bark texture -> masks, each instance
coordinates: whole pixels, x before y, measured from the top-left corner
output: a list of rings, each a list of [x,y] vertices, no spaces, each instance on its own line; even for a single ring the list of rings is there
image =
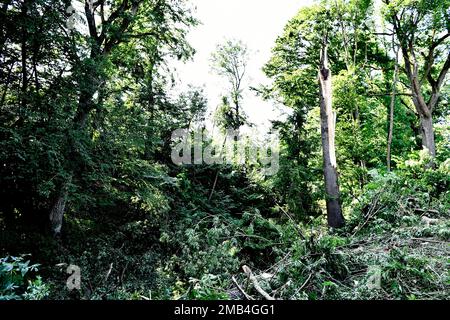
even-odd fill
[[[63,221],[64,214],[67,200],[68,192],[68,188],[71,182],[71,177],[66,182],[65,180],[63,187],[54,203],[49,215],[50,225],[51,223],[51,230],[54,237],[58,236],[61,232]]]
[[[329,227],[339,228],[344,226],[345,222],[342,213],[338,180],[337,166],[335,152],[335,116],[332,109],[332,96],[331,71],[328,66],[327,49],[327,39],[325,38],[322,48],[321,55],[319,73],[320,103],[321,132],[323,155],[323,165],[326,196],[327,218]]]

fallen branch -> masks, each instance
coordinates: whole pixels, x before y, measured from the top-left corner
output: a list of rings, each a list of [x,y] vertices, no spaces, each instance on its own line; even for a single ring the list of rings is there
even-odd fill
[[[238,283],[234,276],[232,276],[232,280],[235,285],[240,292],[244,295],[247,300],[256,300],[253,297],[246,293],[243,289]]]
[[[414,237],[410,239],[413,240],[425,242],[430,242],[437,243],[446,244],[449,242],[447,241],[443,241],[435,240],[427,238],[417,238]]]
[[[105,277],[104,282],[106,283],[112,271],[113,265],[113,263],[111,263],[109,267],[109,269]]]
[[[245,265],[242,267],[245,274],[247,274],[248,277],[252,283],[255,289],[267,300],[276,300],[274,297],[270,296],[267,292],[263,290],[259,284],[257,279],[256,278],[253,274],[251,270],[248,266]]]
[[[299,293],[307,284],[312,277],[312,273],[311,272],[305,281],[298,290]]]
[[[295,291],[294,296],[298,294],[299,292],[303,290],[308,283],[312,277],[312,273],[309,274],[309,275],[302,285]]]
[[[291,279],[290,281],[289,279],[285,284],[280,287],[272,292],[272,293],[274,296],[278,294],[280,291],[280,295],[281,297],[281,292],[291,285],[292,283]]]
[[[422,214],[428,213],[432,213],[439,214],[439,211],[432,209],[427,209],[427,210],[419,208],[414,208],[414,211],[424,213]]]
[[[294,227],[297,231],[300,237],[301,238],[306,241],[306,237],[303,234],[301,230],[296,223],[289,213],[284,210],[279,204],[277,204],[279,208],[288,218],[290,220]]]

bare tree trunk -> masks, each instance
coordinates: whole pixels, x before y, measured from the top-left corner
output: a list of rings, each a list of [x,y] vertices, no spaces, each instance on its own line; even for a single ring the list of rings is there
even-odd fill
[[[50,212],[49,216],[51,231],[55,237],[59,235],[61,231],[65,209],[68,193],[68,189],[71,182],[72,177],[69,177],[63,184],[62,188]]]
[[[1,98],[0,99],[0,108],[4,106],[6,95],[8,91],[11,80],[11,76],[12,70],[15,64],[15,62],[12,62],[9,68],[8,73],[8,74],[4,83],[3,82],[4,87]]]
[[[49,218],[53,235],[56,236],[60,234],[68,195],[68,188],[74,175],[75,166],[72,163],[69,170],[69,178],[61,184],[59,192],[50,212]],[[90,109],[93,107],[93,103],[92,99],[98,87],[95,82],[92,82],[90,88],[96,88],[91,90],[88,92],[82,92],[78,102],[78,112],[74,119],[74,130],[83,131],[86,126]],[[71,139],[69,142],[71,150],[71,154],[74,155],[78,154],[73,142]]]
[[[323,159],[323,165],[325,185],[326,195],[327,219],[330,227],[338,228],[344,226],[345,222],[341,209],[340,198],[334,140],[335,140],[335,116],[332,110],[332,98],[331,71],[328,67],[327,48],[327,37],[325,37],[321,53],[319,76],[320,98],[321,135],[322,139]]]
[[[396,96],[396,87],[398,79],[398,55],[399,49],[396,50],[394,40],[393,43],[393,47],[396,56],[395,61],[393,80],[389,110],[389,126],[388,130],[387,153],[387,171],[390,172],[391,170],[391,155],[392,151],[391,151],[393,135],[394,117],[394,112]]]
[[[431,116],[429,117],[425,115],[421,114],[420,115],[420,124],[421,128],[422,144],[423,147],[428,149],[428,151],[433,159],[436,155],[436,151],[433,126],[433,121]]]

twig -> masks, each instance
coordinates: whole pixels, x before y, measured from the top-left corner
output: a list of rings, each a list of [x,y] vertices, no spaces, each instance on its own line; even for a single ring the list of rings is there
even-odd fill
[[[282,212],[286,215],[293,225],[299,234],[299,235],[303,240],[307,240],[306,239],[302,232],[288,212],[286,212],[278,203],[278,206]]]
[[[311,278],[312,277],[312,273],[309,274],[309,275],[302,285],[295,291],[294,296],[298,294],[300,291],[304,289],[304,288],[307,284]]]
[[[106,283],[111,273],[113,267],[113,263],[111,263],[108,271],[105,277],[104,282]]]
[[[220,169],[218,169],[216,173],[213,185],[208,198],[208,201],[211,201],[211,199],[215,190],[219,174],[220,173]],[[227,137],[226,135],[222,144],[222,147],[219,154],[219,158],[222,157],[222,153],[226,143]]]
[[[248,266],[245,265],[242,267],[245,274],[247,274],[250,280],[257,291],[267,300],[276,300],[274,297],[270,296],[267,292],[262,289],[258,282],[256,278],[253,274],[251,270]]]
[[[312,273],[310,273],[308,277],[302,285],[298,290],[299,293],[307,284],[311,278],[312,277]]]
[[[367,215],[367,217],[363,224],[357,227],[352,236],[353,237],[368,223],[370,219],[374,217],[383,207],[379,208],[376,211],[375,208],[381,195],[381,192],[377,194],[372,202],[371,206]]]
[[[218,169],[215,176],[212,188],[209,195],[208,200],[209,201],[210,201],[213,195],[214,191],[215,190],[218,178],[218,177],[220,170]]]
[[[256,300],[253,297],[246,293],[243,289],[238,283],[234,276],[232,276],[232,280],[235,285],[240,292],[244,295],[247,300]]]
[[[447,244],[449,242],[445,241],[442,241],[434,240],[427,238],[414,238],[414,237],[410,239],[415,240],[426,242],[441,243]]]
[[[288,280],[286,283],[277,289],[273,291],[272,292],[272,293],[274,296],[280,292],[280,296],[281,296],[281,292],[286,288],[290,286],[292,282],[291,280]]]
[[[418,212],[422,212],[423,213],[422,215],[426,214],[427,213],[432,213],[439,214],[439,211],[433,209],[429,209],[425,210],[420,208],[414,208],[414,211]]]

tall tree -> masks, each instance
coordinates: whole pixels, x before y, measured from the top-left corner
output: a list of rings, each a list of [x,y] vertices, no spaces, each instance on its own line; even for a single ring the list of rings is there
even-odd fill
[[[450,66],[449,40],[450,34],[450,20],[448,9],[450,5],[449,0],[435,1],[424,0],[414,1],[395,1],[385,0],[387,16],[389,21],[393,26],[394,33],[398,40],[404,61],[404,71],[408,79],[414,105],[420,121],[422,140],[422,146],[427,149],[432,158],[436,157],[436,151],[433,122],[433,114],[438,104],[441,90]]]
[[[248,58],[247,46],[242,41],[232,40],[228,40],[223,44],[218,44],[216,51],[211,55],[212,68],[219,75],[225,78],[229,83],[229,96],[233,105],[231,109],[226,95],[222,97],[222,103],[217,110],[218,114],[216,114],[217,119],[222,130],[230,127],[238,131],[246,122],[245,114],[242,110],[241,104],[243,88],[243,80],[246,73]],[[210,192],[209,199],[211,199],[216,187],[220,171],[219,168],[216,172],[213,184]],[[226,135],[219,153],[222,154],[224,148],[228,138]]]
[[[335,126],[336,116],[333,112],[332,107],[332,82],[331,71],[329,67],[327,48],[328,44],[327,34],[323,40],[321,51],[318,77],[319,81],[321,130],[323,159],[323,167],[325,183],[327,215],[328,225],[331,227],[338,228],[344,226],[345,222],[342,213],[338,180],[337,165],[335,151]]]
[[[100,113],[102,106],[103,90],[112,76],[108,69],[112,66],[118,70],[130,63],[134,64],[133,68],[127,72],[122,73],[122,77],[127,77],[130,73],[137,78],[136,81],[141,82],[140,78],[144,78],[144,85],[149,90],[148,98],[149,106],[153,109],[154,93],[152,87],[152,80],[144,77],[145,70],[149,70],[150,76],[155,74],[155,67],[166,53],[163,48],[167,51],[172,52],[179,58],[189,54],[184,41],[184,33],[183,27],[194,23],[187,12],[183,12],[183,2],[167,0],[156,1],[144,0],[123,0],[118,2],[96,1],[85,0],[84,15],[88,25],[87,44],[85,49],[89,54],[80,61],[78,71],[81,75],[79,84],[80,90],[77,108],[73,123],[74,137],[84,137],[90,133],[88,122],[91,112]],[[75,162],[67,159],[69,164],[68,179],[63,182],[60,192],[50,213],[50,218],[55,234],[60,230],[67,196],[67,189],[73,175],[80,170],[80,162]],[[80,141],[71,141],[69,157],[74,158],[80,157]],[[120,60],[121,50],[129,50],[130,55],[124,55],[125,60]]]
[[[394,36],[392,39],[392,47],[395,53],[395,62],[391,95],[389,107],[388,126],[387,151],[386,161],[387,163],[387,171],[389,172],[391,169],[391,162],[392,150],[391,152],[393,136],[394,122],[394,111],[396,98],[398,77],[398,64],[399,50],[395,43]]]
[[[69,0],[38,0],[34,1],[8,1],[1,5],[0,42],[1,47],[0,64],[1,113],[0,142],[4,151],[0,155],[1,195],[11,199],[6,216],[23,220],[29,217],[51,226],[52,233],[57,234],[61,231],[64,213],[70,209],[70,213],[82,207],[87,199],[94,201],[93,193],[112,186],[111,181],[128,184],[128,188],[121,188],[125,193],[152,184],[148,181],[142,181],[142,175],[127,181],[121,180],[119,171],[132,169],[139,161],[145,161],[144,167],[149,168],[145,152],[141,152],[141,146],[157,138],[169,137],[158,145],[167,145],[170,140],[170,125],[180,110],[160,92],[168,87],[166,83],[158,83],[161,66],[167,58],[183,59],[192,55],[192,49],[185,40],[186,29],[196,23],[183,0],[159,0],[83,1],[82,12],[75,12]],[[152,113],[162,118],[151,122],[148,114]],[[154,135],[145,135],[161,123]],[[148,189],[146,195],[156,194]],[[152,148],[148,147],[147,157]],[[127,131],[122,129],[126,123]]]
[[[284,178],[279,188],[286,188],[290,198],[286,200],[289,204],[289,208],[300,215],[308,215],[319,210],[314,209],[316,201],[307,198],[306,193],[318,196],[312,192],[304,192],[313,188],[323,188],[323,167],[320,146],[320,133],[314,129],[320,127],[319,106],[319,88],[317,84],[317,73],[319,57],[322,47],[322,30],[327,29],[329,33],[327,51],[328,57],[332,63],[329,67],[335,76],[334,106],[339,112],[336,128],[336,143],[340,149],[338,161],[345,174],[340,177],[341,189],[347,191],[345,195],[356,196],[364,183],[367,170],[377,162],[384,162],[385,156],[384,148],[385,142],[378,139],[372,139],[370,144],[364,142],[362,138],[370,139],[380,136],[380,125],[374,125],[373,119],[380,118],[377,113],[385,110],[380,98],[363,96],[372,86],[375,74],[373,70],[379,68],[379,61],[384,58],[375,37],[372,36],[373,19],[371,19],[372,7],[369,1],[328,1],[329,5],[318,4],[303,8],[287,24],[282,35],[277,39],[272,58],[264,68],[265,73],[274,80],[272,86],[264,89],[261,93],[293,109],[293,113],[281,127],[279,120],[275,124],[279,127],[284,128],[282,138],[286,146],[283,150],[282,161],[286,158],[287,169],[282,164],[281,169],[290,173]]]
[[[232,116],[232,123],[228,123],[235,129],[237,129],[245,123],[245,116],[242,110],[241,103],[243,89],[243,81],[246,71],[248,60],[248,50],[245,44],[240,41],[227,40],[224,44],[219,44],[215,52],[213,52],[211,59],[212,65],[212,69],[217,72],[217,74],[227,79],[229,83],[230,87],[229,95],[233,105]]]

